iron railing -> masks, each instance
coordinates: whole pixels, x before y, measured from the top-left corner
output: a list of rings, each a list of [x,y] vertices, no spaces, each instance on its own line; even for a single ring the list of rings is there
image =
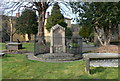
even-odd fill
[[[65,39],[65,51],[66,49],[65,53],[76,54],[82,54],[82,38],[80,37],[55,37],[57,38],[53,38],[53,39],[58,41],[58,45],[61,45],[59,44],[63,45],[59,42],[62,42],[64,40],[61,40],[62,38]],[[46,53],[50,53],[51,41],[51,37],[49,36],[45,36],[47,37],[43,37],[45,38],[46,44],[43,44],[39,43],[37,37],[35,37],[34,48],[34,55],[45,54]],[[54,42],[53,43],[54,45]]]

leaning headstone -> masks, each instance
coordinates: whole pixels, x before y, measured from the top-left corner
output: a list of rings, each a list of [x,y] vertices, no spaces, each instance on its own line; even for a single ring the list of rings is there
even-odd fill
[[[65,28],[64,28],[61,26],[57,24],[58,25],[53,26],[51,29],[51,40],[50,53],[65,53],[66,52],[65,39]]]

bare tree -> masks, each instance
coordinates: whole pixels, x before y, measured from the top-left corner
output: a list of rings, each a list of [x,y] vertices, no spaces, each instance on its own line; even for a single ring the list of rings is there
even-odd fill
[[[24,8],[30,8],[37,11],[38,13],[38,32],[37,37],[38,41],[40,44],[44,44],[45,45],[46,44],[44,36],[44,28],[45,16],[46,10],[47,10],[49,6],[53,5],[55,2],[49,2],[49,0],[45,1],[37,2],[26,2],[28,3],[20,2],[8,3],[9,5],[10,6],[5,9],[11,9],[11,7],[13,11],[19,10],[17,11],[19,11]],[[66,3],[60,2],[61,3],[65,5],[67,8],[67,1]],[[60,9],[65,13],[66,13],[62,8]]]
[[[44,37],[44,29],[45,15],[46,11],[49,6],[47,2],[34,2],[35,5],[37,9],[38,13],[38,42],[41,44],[46,44]]]
[[[7,2],[7,7],[5,8],[6,10],[5,14],[6,13],[8,13],[12,11],[10,10],[14,11],[18,11],[18,13],[21,9],[24,10],[24,8],[30,8],[37,11],[38,13],[38,35],[37,33],[38,38],[38,42],[41,44],[45,44],[44,33],[44,29],[45,15],[46,11],[49,6],[50,2],[26,2],[28,3],[20,2],[12,2],[14,3],[9,2],[8,4]],[[10,20],[10,26],[12,30],[13,25],[10,17],[9,22]],[[11,38],[13,34],[11,32]]]

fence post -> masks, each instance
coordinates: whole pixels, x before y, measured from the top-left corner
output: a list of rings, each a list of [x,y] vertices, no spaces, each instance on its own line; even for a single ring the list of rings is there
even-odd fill
[[[82,38],[81,37],[77,38],[80,40],[78,40],[79,44],[79,53],[82,57]]]
[[[86,57],[85,59],[86,63],[85,71],[88,73],[90,73],[90,59]]]
[[[36,33],[34,36],[34,55],[36,55]]]

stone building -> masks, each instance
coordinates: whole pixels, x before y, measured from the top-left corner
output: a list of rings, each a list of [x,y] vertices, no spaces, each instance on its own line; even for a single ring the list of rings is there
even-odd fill
[[[10,40],[10,32],[13,32],[14,33],[13,37],[13,41],[17,41],[18,38],[20,41],[28,41],[28,37],[26,33],[26,35],[21,35],[16,33],[15,25],[15,21],[18,16],[19,18],[19,14],[16,14],[16,16],[10,16],[0,15],[0,17],[2,20],[0,27],[1,25],[0,34],[0,39],[1,37],[0,41],[3,42],[11,41]],[[11,17],[12,21],[12,28],[10,25],[10,21],[9,21]],[[35,38],[33,37],[35,36],[31,35],[32,40]]]
[[[65,17],[64,20],[67,24],[67,28],[68,26],[72,31],[75,36],[76,32],[78,35],[79,29],[79,25],[77,24],[71,24],[72,19],[68,18]],[[13,41],[17,41],[18,38],[20,41],[29,41],[28,36],[27,34],[23,35],[22,35],[15,33],[13,37]],[[47,38],[48,37],[49,39],[50,35],[50,32],[46,29],[46,25],[48,17],[50,16],[49,13],[50,12],[47,12],[45,17],[45,21],[44,26],[45,26],[44,29],[45,37]],[[8,41],[10,40],[10,36],[6,33],[5,35],[5,33],[3,30],[4,33],[2,33],[6,36],[2,36],[3,38],[3,40]],[[3,28],[6,28],[7,32],[9,30],[11,30],[9,26],[7,24],[5,27],[5,24]],[[21,15],[18,13],[15,14],[17,15],[11,18],[14,19],[15,19]],[[34,40],[34,35],[31,35],[31,40]],[[12,31],[15,31],[15,29],[13,25]],[[6,20],[8,20],[8,18],[9,17],[5,16],[7,19]],[[6,19],[2,19],[4,20]],[[3,15],[2,16],[3,18]],[[1,30],[1,32],[2,32],[2,31]]]

